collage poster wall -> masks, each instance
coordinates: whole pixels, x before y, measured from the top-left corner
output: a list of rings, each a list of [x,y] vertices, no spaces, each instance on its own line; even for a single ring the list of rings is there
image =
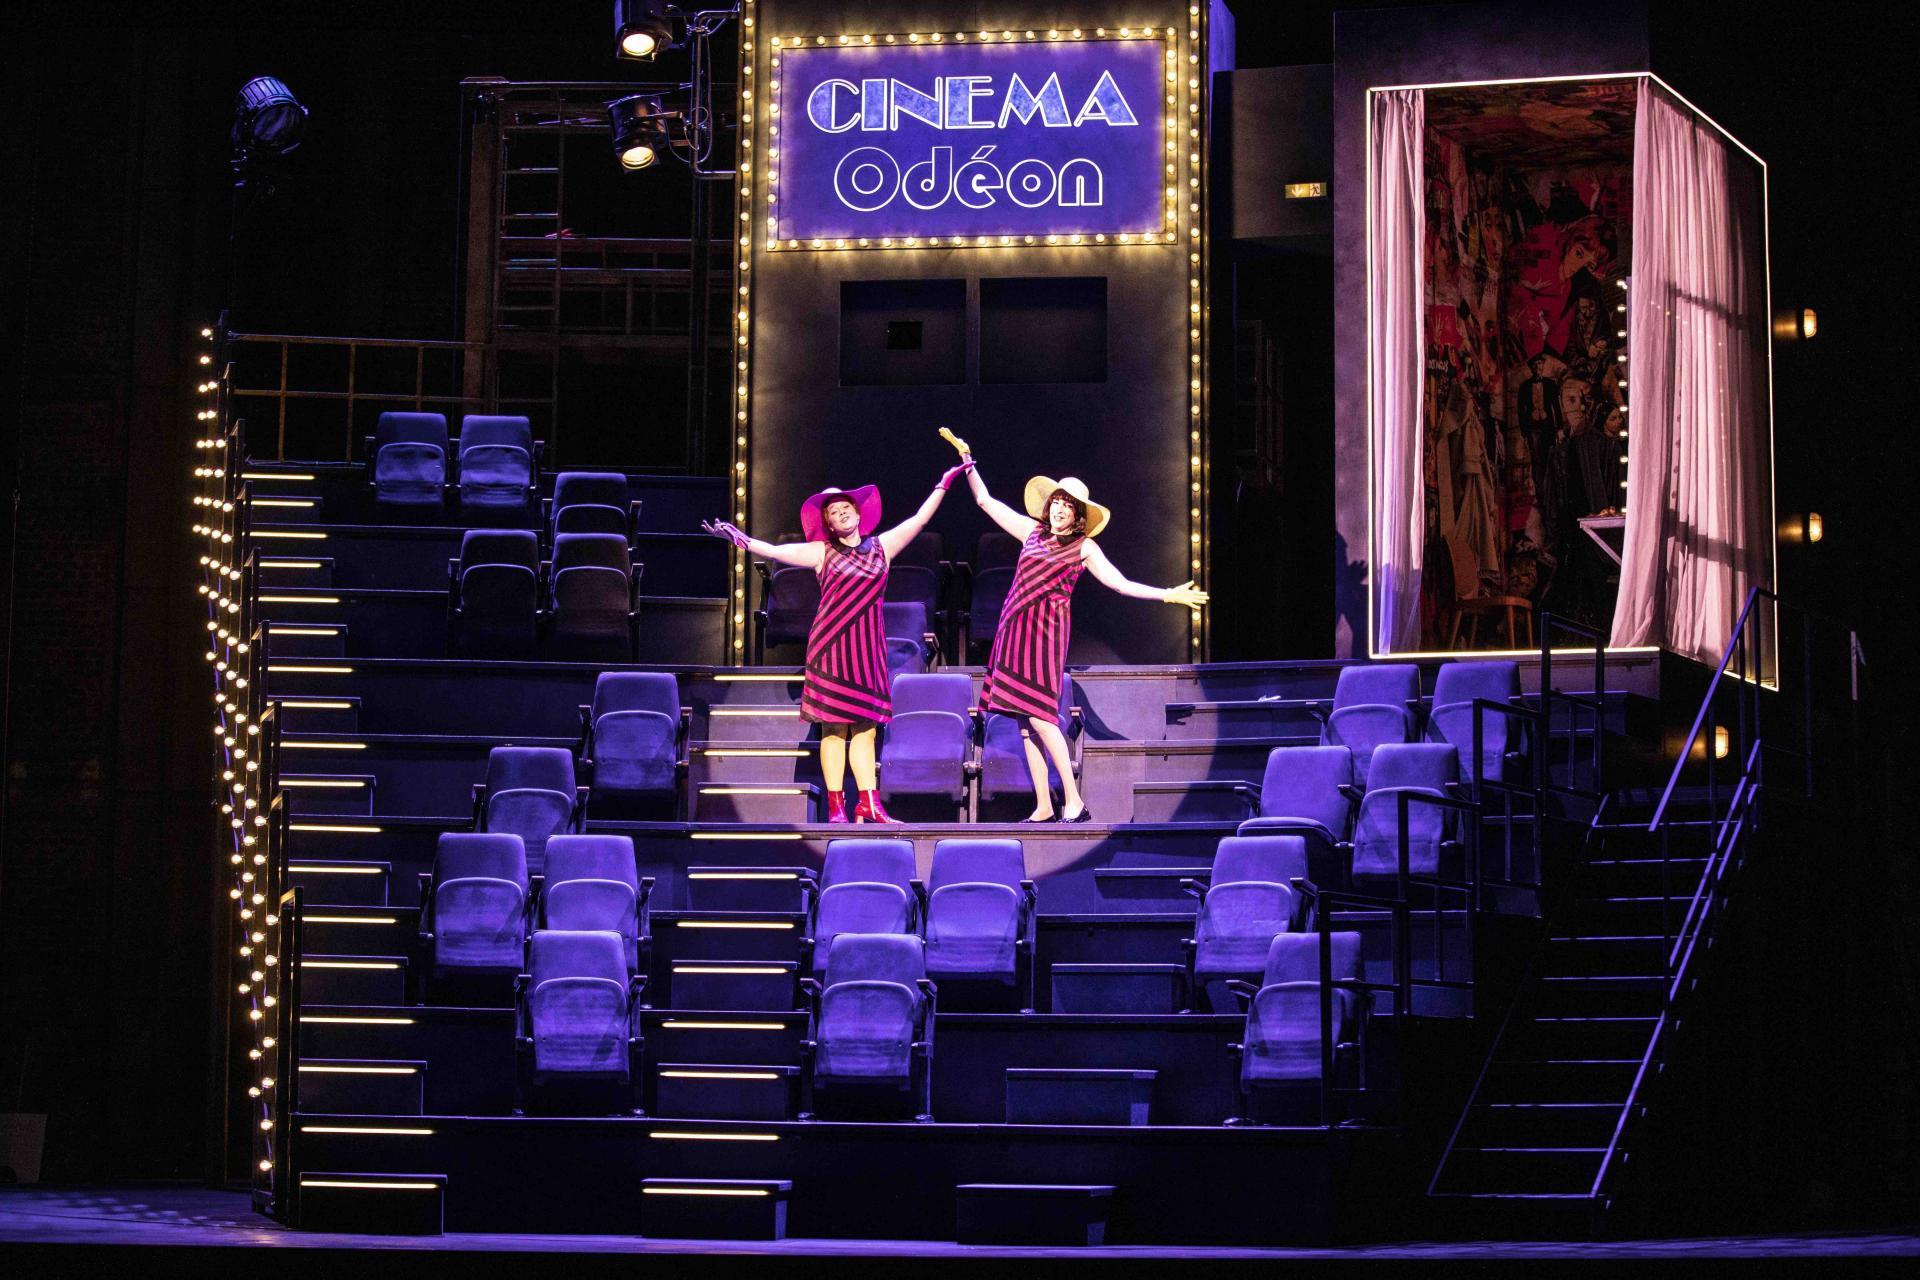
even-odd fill
[[[1422,606],[1423,648],[1447,648],[1459,602],[1482,597],[1518,597],[1562,616],[1603,626],[1611,615],[1614,566],[1577,524],[1580,517],[1614,512],[1622,505],[1626,420],[1620,283],[1629,260],[1631,168],[1629,163],[1528,167],[1483,160],[1451,138],[1428,132],[1425,156],[1427,191],[1425,457],[1427,520]]]

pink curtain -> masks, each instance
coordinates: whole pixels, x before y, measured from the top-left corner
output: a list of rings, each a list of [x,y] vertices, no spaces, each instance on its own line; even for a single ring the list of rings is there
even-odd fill
[[[1628,481],[1622,575],[1611,635],[1613,646],[1658,645],[1705,663],[1718,663],[1750,587],[1772,585],[1771,428],[1768,388],[1764,194],[1759,164],[1649,79],[1639,81],[1633,176],[1633,259],[1628,298]]]
[[[1371,459],[1371,570],[1373,577],[1372,649],[1379,653],[1416,650],[1421,640],[1420,599],[1425,507],[1422,464],[1422,397],[1424,385],[1424,291],[1421,260],[1424,237],[1424,96],[1421,90],[1392,90],[1370,94],[1367,231],[1369,242],[1369,444]]]

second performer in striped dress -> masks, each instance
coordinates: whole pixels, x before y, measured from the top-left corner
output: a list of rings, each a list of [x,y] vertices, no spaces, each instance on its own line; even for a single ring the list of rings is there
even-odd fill
[[[843,783],[850,764],[860,796],[852,818],[857,822],[891,822],[877,792],[877,725],[891,719],[890,683],[885,659],[882,602],[889,564],[926,526],[953,482],[971,463],[950,468],[916,513],[892,529],[875,533],[881,517],[880,496],[873,485],[846,492],[832,487],[807,498],[800,511],[804,542],[776,545],[751,538],[732,524],[713,520],[702,525],[705,530],[768,560],[814,570],[820,580],[821,598],[808,638],[800,714],[821,727],[820,762],[831,824],[848,822]]]
[[[1070,752],[1057,718],[1071,628],[1071,594],[1083,571],[1122,595],[1194,608],[1204,605],[1208,597],[1190,582],[1166,590],[1130,581],[1113,566],[1094,540],[1110,520],[1110,510],[1092,501],[1087,486],[1077,478],[1032,477],[1025,488],[1026,515],[991,497],[977,470],[967,471],[970,488],[983,511],[1006,532],[1024,542],[992,646],[982,696],[983,707],[1028,720],[1022,737],[1037,802],[1028,822],[1092,820],[1072,772]],[[1062,807],[1056,814],[1048,773],[1049,757],[1062,783]]]

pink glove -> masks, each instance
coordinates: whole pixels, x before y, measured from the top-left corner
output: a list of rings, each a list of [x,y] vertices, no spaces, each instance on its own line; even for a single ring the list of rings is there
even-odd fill
[[[943,492],[949,490],[958,477],[974,468],[974,461],[969,457],[966,461],[947,470],[942,476],[937,486]]]
[[[746,549],[750,540],[745,533],[732,524],[724,521],[711,520],[701,523],[703,531],[727,541],[737,548]]]

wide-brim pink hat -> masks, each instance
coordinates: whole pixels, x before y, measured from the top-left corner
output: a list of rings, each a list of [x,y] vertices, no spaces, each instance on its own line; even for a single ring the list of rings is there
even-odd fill
[[[848,491],[829,487],[803,500],[800,511],[802,530],[807,539],[825,541],[829,538],[824,519],[824,508],[833,501],[847,501],[854,505],[859,515],[859,533],[863,538],[877,531],[882,515],[881,497],[877,486],[867,485]]]

